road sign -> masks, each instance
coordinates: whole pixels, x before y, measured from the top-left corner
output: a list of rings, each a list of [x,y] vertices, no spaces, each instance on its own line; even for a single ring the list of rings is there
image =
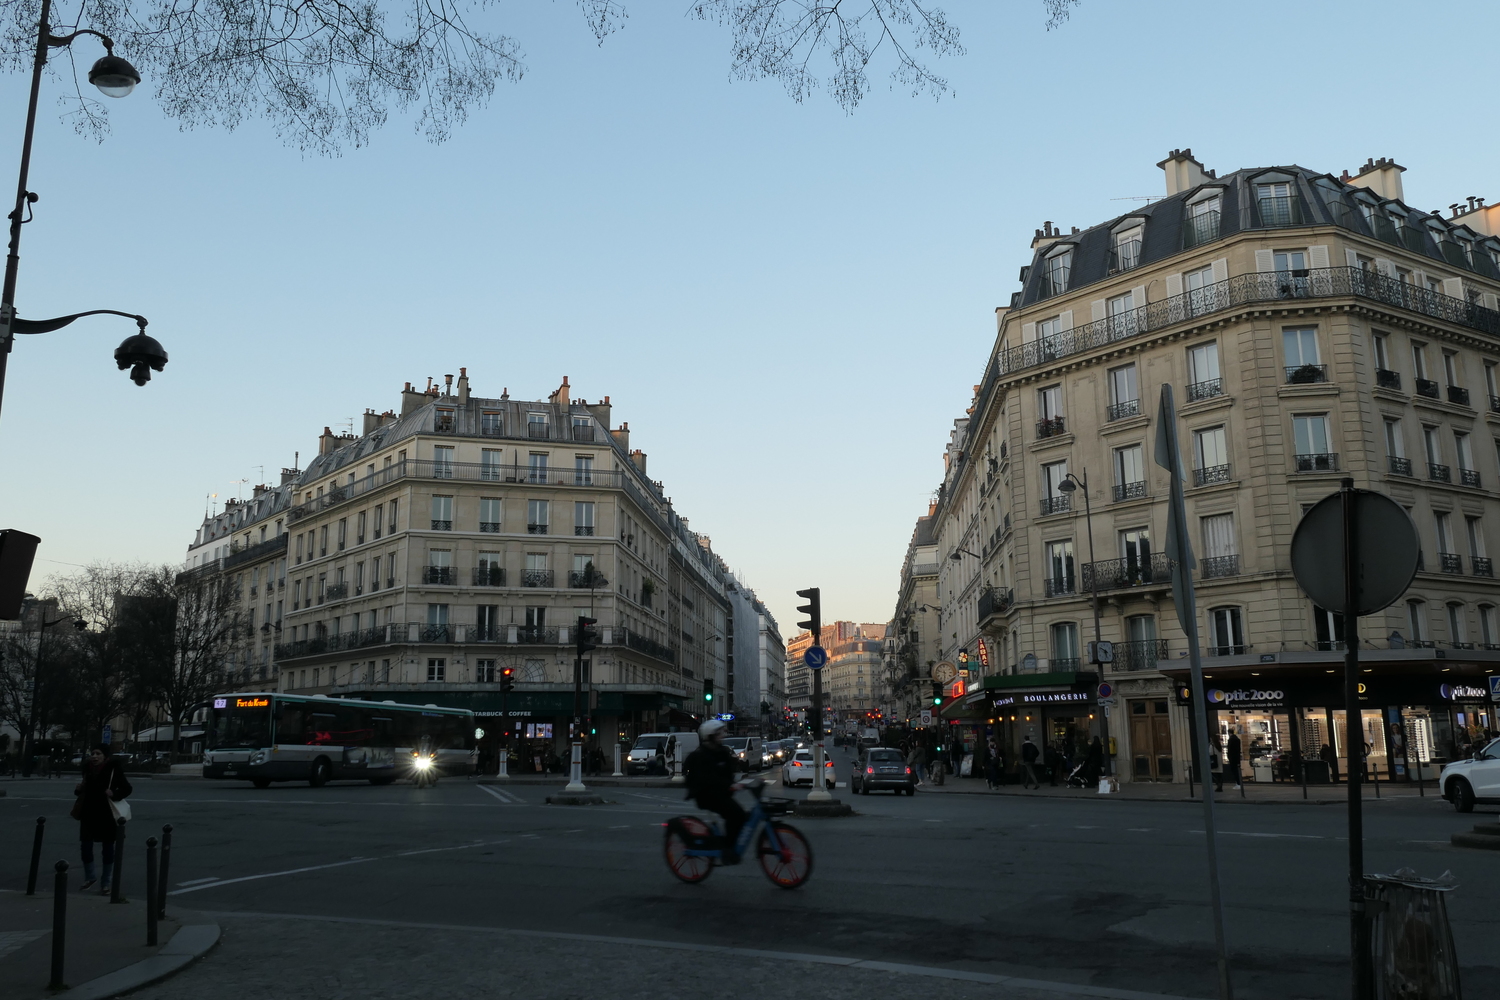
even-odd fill
[[[1110,698],[1113,693],[1112,684],[1107,683],[1100,683],[1098,687],[1098,697],[1102,700]]]
[[[113,733],[110,725],[103,726],[101,742],[107,745],[113,744],[112,737]]]
[[[1500,674],[1489,676],[1489,683],[1491,698],[1494,701],[1500,702]]]
[[[1367,615],[1385,609],[1401,597],[1413,580],[1421,553],[1416,527],[1407,511],[1387,496],[1366,490],[1354,490],[1355,556],[1359,581],[1356,603],[1359,615]],[[1345,607],[1345,576],[1342,500],[1341,493],[1331,494],[1313,506],[1302,518],[1293,535],[1291,547],[1292,569],[1297,582],[1317,606],[1339,614]]]
[[[952,682],[958,675],[958,667],[950,661],[941,661],[932,668],[932,678],[938,682],[945,685]]]
[[[808,647],[804,653],[804,662],[810,669],[817,670],[821,669],[827,662],[827,652],[825,648],[821,646],[814,645]]]
[[[930,709],[924,709],[920,714],[920,725],[924,726],[931,726],[933,723],[933,715]]]

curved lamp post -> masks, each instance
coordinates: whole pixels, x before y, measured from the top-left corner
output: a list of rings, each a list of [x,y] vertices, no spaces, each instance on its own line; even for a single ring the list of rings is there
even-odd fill
[[[114,42],[107,36],[91,29],[81,29],[64,36],[52,35],[49,25],[51,0],[42,0],[15,206],[9,217],[9,245],[3,284],[0,288],[0,403],[2,399],[7,364],[15,334],[39,334],[59,329],[82,317],[99,314],[120,315],[135,320],[140,332],[124,341],[114,353],[118,368],[131,370],[130,378],[140,386],[150,379],[150,370],[162,371],[168,357],[158,342],[145,334],[146,320],[139,315],[112,310],[92,310],[46,320],[25,320],[16,316],[15,299],[21,226],[32,219],[31,208],[39,197],[27,187],[41,77],[51,48],[66,48],[80,35],[91,35],[101,39],[107,53],[90,68],[88,80],[107,96],[118,98],[129,95],[142,78],[130,63],[113,53]]]
[[[1069,472],[1057,488],[1068,495],[1077,490],[1082,490],[1085,504],[1086,529],[1088,537],[1090,569],[1090,589],[1095,642],[1096,649],[1101,639],[1101,618],[1099,598],[1098,569],[1095,557],[1091,513],[1091,507],[1086,470],[1081,480],[1074,474]],[[1101,705],[1098,716],[1098,729],[1104,745],[1103,763],[1105,775],[1113,775],[1113,759],[1108,749],[1109,737],[1108,720]],[[1098,664],[1100,679],[1103,675],[1103,664]]]

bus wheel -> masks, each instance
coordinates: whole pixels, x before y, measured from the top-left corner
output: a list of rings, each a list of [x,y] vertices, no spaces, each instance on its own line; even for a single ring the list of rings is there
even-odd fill
[[[267,778],[256,778],[252,780],[253,786],[258,789],[265,789],[269,788],[271,784],[271,780]]]
[[[309,779],[309,785],[313,787],[321,787],[329,781],[331,776],[331,768],[328,760],[321,757],[314,761]]]

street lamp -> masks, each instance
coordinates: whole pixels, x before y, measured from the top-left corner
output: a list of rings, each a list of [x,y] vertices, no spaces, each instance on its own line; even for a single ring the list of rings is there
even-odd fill
[[[1057,488],[1068,495],[1081,488],[1084,496],[1086,525],[1088,539],[1090,570],[1089,579],[1096,652],[1101,641],[1101,622],[1098,585],[1091,514],[1091,507],[1086,469],[1081,480],[1074,473],[1068,473]],[[1101,708],[1099,715],[1101,736],[1106,745],[1103,762],[1106,774],[1112,773],[1112,760],[1108,750],[1108,720]],[[1102,678],[1102,664],[1100,664],[1100,673]]]
[[[16,316],[15,299],[21,226],[30,220],[38,195],[27,188],[41,77],[51,48],[66,48],[81,35],[92,35],[102,40],[106,53],[89,71],[88,80],[107,96],[117,98],[127,96],[142,79],[131,63],[113,53],[113,40],[93,29],[81,29],[64,36],[52,35],[49,25],[51,0],[42,0],[15,205],[10,217],[9,241],[3,285],[0,289],[0,401],[2,401],[8,357],[16,334],[40,334],[59,329],[86,315],[110,314],[135,319],[140,332],[126,339],[114,353],[119,370],[130,369],[130,378],[142,387],[150,378],[150,370],[162,371],[168,356],[159,343],[144,332],[148,321],[139,315],[112,310],[90,310],[48,320],[28,321]]]
[[[966,554],[976,558],[982,558],[981,556],[963,548],[959,547],[950,555],[950,559],[954,561],[960,561],[961,555]]]

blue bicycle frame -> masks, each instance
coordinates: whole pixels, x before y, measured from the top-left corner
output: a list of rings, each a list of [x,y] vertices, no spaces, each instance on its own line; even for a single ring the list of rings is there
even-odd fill
[[[755,838],[762,828],[766,830],[770,848],[779,853],[783,849],[775,830],[757,795],[755,804],[750,812],[736,842],[736,854],[740,857],[744,857]],[[689,848],[683,852],[685,856],[707,857],[717,859],[723,859],[723,847],[705,848],[699,849]],[[713,820],[711,825],[721,845],[724,834],[721,820]]]

